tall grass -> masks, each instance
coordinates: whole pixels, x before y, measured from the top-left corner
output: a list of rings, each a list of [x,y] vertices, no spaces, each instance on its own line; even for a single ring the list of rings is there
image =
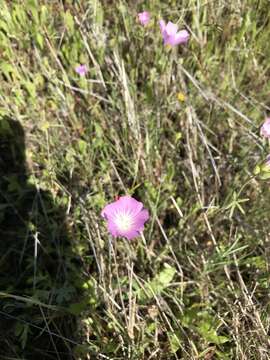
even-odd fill
[[[0,319],[3,332],[0,336],[0,354],[3,359],[242,359],[269,359],[269,183],[254,176],[253,169],[267,156],[268,144],[259,135],[259,128],[269,110],[270,4],[268,0],[201,1],[197,0],[169,1],[55,1],[0,1],[0,114],[1,118],[0,137],[6,139],[12,119],[22,125],[26,136],[25,146],[27,182],[22,184],[13,173],[1,173],[0,229],[1,235]],[[111,238],[100,216],[102,207],[127,192],[142,202],[152,213],[143,237],[130,241]],[[163,46],[158,24],[160,18],[173,21],[192,33],[188,45],[170,49]],[[151,23],[145,28],[138,24],[137,12],[147,9],[152,13]],[[7,220],[17,210],[24,220],[17,231],[18,224]],[[89,70],[85,78],[75,73],[77,64],[86,64]],[[19,201],[28,193],[33,193],[24,204]],[[177,99],[178,92],[184,93],[184,102]]]

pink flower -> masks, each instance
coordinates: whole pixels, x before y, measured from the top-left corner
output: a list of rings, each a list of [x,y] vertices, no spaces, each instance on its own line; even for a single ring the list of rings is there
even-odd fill
[[[76,73],[80,74],[78,75],[84,76],[87,72],[88,70],[86,65],[80,65],[75,68]]]
[[[188,40],[190,35],[189,34],[186,30],[182,30],[178,32],[178,26],[169,21],[167,25],[166,24],[164,20],[160,20],[160,27],[164,42],[165,45],[169,45],[173,46],[184,43],[187,43]]]
[[[140,21],[141,25],[145,26],[149,23],[150,19],[150,13],[146,11],[142,11],[144,12],[138,13],[139,23]]]
[[[105,206],[101,213],[102,217],[106,219],[107,223],[108,230],[114,237],[121,236],[126,238],[130,240],[138,236],[140,232],[144,229],[144,223],[149,219],[149,215],[148,210],[143,208],[143,203],[139,202],[133,198],[129,196],[123,196],[114,202],[109,204]]]
[[[270,118],[267,118],[261,128],[260,132],[261,136],[268,138],[270,138]]]

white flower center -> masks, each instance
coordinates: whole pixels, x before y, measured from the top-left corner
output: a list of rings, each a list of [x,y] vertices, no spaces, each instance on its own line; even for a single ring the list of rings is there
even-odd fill
[[[131,228],[133,223],[133,219],[130,213],[123,212],[119,212],[115,217],[115,223],[119,230],[122,231],[127,231]]]

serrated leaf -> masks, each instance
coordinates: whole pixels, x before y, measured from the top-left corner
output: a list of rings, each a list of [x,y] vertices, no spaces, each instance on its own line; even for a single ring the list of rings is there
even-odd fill
[[[218,335],[216,330],[219,326],[219,323],[215,317],[214,317],[206,311],[199,311],[197,314],[196,323],[197,321],[196,328],[198,333],[203,337],[205,341],[218,345],[219,345],[227,342],[231,340],[228,337],[224,336]]]
[[[225,336],[221,336],[217,334],[216,330],[212,327],[212,324],[207,322],[207,319],[205,322],[201,322],[201,323],[197,329],[199,333],[204,339],[210,343],[212,343],[218,345],[228,342],[230,339]]]

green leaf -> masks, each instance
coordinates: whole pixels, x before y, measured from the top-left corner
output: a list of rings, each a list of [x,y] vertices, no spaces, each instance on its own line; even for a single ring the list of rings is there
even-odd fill
[[[68,311],[72,314],[76,316],[77,316],[83,312],[88,306],[89,308],[89,298],[87,298],[81,301],[81,302],[70,304],[68,308]]]
[[[214,344],[219,345],[228,342],[230,339],[225,336],[221,336],[217,334],[216,330],[212,327],[213,325],[206,320],[206,321],[202,322],[197,329],[200,335],[207,341]]]
[[[43,48],[44,42],[43,37],[40,33],[36,33],[35,35],[35,39],[38,45],[42,50]]]
[[[145,300],[146,298],[150,299],[158,295],[165,289],[166,289],[173,279],[173,278],[175,274],[176,270],[175,268],[168,265],[166,265],[166,267],[150,281],[144,285],[144,289],[141,288],[137,290],[137,295],[139,300]]]
[[[71,35],[74,33],[74,20],[72,15],[68,10],[64,15],[64,23],[68,31]]]
[[[270,178],[270,167],[268,163],[264,162],[264,163],[256,165],[253,171],[253,174],[257,176],[258,178],[262,180],[266,180]]]
[[[101,1],[96,1],[95,8],[95,22],[98,26],[102,26],[103,22],[104,15],[102,6],[100,2]]]
[[[270,179],[270,172],[266,173],[265,171],[265,173],[261,173],[259,176],[260,179],[262,180],[266,180]]]
[[[256,165],[253,171],[254,176],[255,175],[258,175],[259,174],[261,170],[259,165]]]
[[[260,270],[267,271],[267,263],[266,259],[265,259],[261,256],[253,256],[255,257],[250,257],[248,258],[244,261],[242,262],[248,266],[253,266]]]
[[[217,334],[217,330],[220,326],[220,322],[213,316],[206,311],[199,311],[199,307],[203,306],[203,304],[195,304],[197,305],[185,311],[183,318],[181,319],[182,325],[188,328],[192,329],[198,333],[206,342],[211,343],[218,345],[228,342],[230,339],[229,337],[223,336]]]
[[[15,335],[16,336],[18,337],[22,347],[24,350],[27,340],[28,336],[29,326],[28,324],[23,324],[19,322],[18,322],[15,327],[14,331]]]
[[[56,298],[56,302],[59,304],[61,304],[66,301],[70,301],[75,292],[75,290],[73,286],[67,286],[55,290]]]
[[[167,334],[169,341],[171,349],[172,352],[175,353],[178,351],[181,345],[180,341],[178,337],[175,332],[168,332]]]
[[[31,81],[27,80],[25,81],[24,82],[24,86],[28,93],[32,98],[36,98],[36,89],[35,84]]]
[[[4,72],[3,73],[9,80],[10,81],[11,79],[10,74],[17,76],[17,72],[16,68],[9,63],[5,62],[4,62],[0,64],[0,72]]]
[[[87,152],[88,145],[87,142],[83,141],[85,140],[79,139],[77,143],[79,151],[82,155],[85,155]]]
[[[218,345],[228,342],[230,340],[228,337],[219,335],[217,334],[217,330],[219,326],[219,321],[214,317],[206,311],[199,311],[197,314],[197,322],[196,327],[197,331],[207,342],[212,343]]]
[[[1,20],[0,21],[0,29],[6,31],[4,32],[8,33],[8,26],[5,21]]]
[[[38,13],[39,5],[37,0],[27,0],[27,9],[29,9],[31,11],[33,18],[36,24],[37,22],[37,25],[39,21],[39,17]]]

